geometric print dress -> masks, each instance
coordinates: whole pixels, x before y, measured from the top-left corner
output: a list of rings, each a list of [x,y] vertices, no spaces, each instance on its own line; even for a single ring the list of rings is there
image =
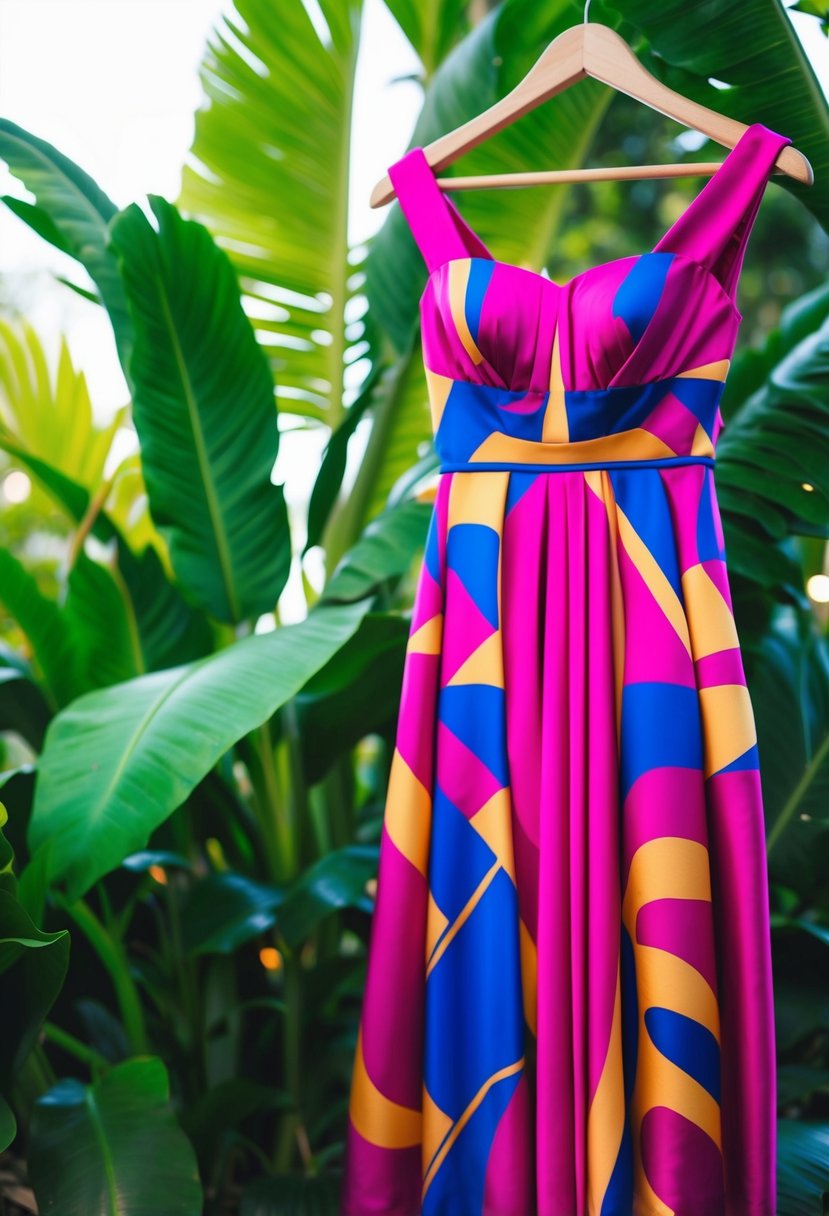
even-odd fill
[[[365,986],[352,1074],[340,1203],[345,1216],[776,1216],[776,1084],[768,883],[757,738],[734,619],[715,481],[715,448],[724,423],[719,404],[741,321],[735,295],[749,235],[779,151],[791,140],[755,122],[652,251],[596,265],[563,282],[495,259],[438,186],[422,148],[413,147],[389,169],[396,196],[429,272],[420,303],[422,346],[439,474],[412,614],[382,835]]]

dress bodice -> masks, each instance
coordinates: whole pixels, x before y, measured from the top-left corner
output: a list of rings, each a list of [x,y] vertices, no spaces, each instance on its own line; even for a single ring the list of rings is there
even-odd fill
[[[594,266],[563,282],[495,258],[438,186],[422,147],[416,145],[388,169],[399,203],[429,271],[420,302],[422,343],[435,442],[445,469],[473,461],[559,461],[634,452],[645,458],[685,456],[712,459],[722,420],[718,405],[742,318],[736,303],[736,290],[751,229],[779,151],[792,140],[759,123],[749,126],[701,191],[651,250]],[[595,448],[574,450],[573,445],[587,442]]]

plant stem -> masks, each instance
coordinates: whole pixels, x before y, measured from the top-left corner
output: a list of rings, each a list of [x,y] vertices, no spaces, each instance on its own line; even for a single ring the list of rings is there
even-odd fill
[[[295,699],[291,697],[282,707],[281,714],[284,741],[286,750],[287,786],[290,792],[290,825],[293,850],[291,877],[296,877],[304,852],[303,847],[302,830],[308,826],[309,807],[308,802],[308,793],[303,766],[302,749],[297,716]]]
[[[293,1100],[293,1108],[281,1121],[276,1145],[274,1167],[279,1172],[288,1171],[291,1167],[298,1133],[302,1127],[301,1100],[301,1056],[302,1052],[301,1031],[302,1006],[301,1001],[301,967],[299,955],[289,947],[277,929],[277,940],[283,960],[283,990],[285,1005],[283,1028],[283,1061],[284,1083]]]
[[[54,1023],[46,1022],[43,1026],[42,1031],[43,1037],[82,1062],[88,1065],[93,1074],[97,1071],[105,1071],[111,1067],[111,1062],[100,1053]]]
[[[410,386],[410,381],[417,371],[420,346],[413,338],[409,348],[397,362],[389,375],[388,383],[372,409],[372,426],[359,468],[352,485],[332,510],[327,521],[322,538],[325,554],[325,576],[327,581],[341,558],[355,542],[366,522],[371,501],[379,480],[381,467],[391,438],[394,422],[399,418],[400,408]]]
[[[269,721],[264,721],[255,732],[255,742],[259,765],[257,797],[260,825],[268,858],[270,876],[277,882],[284,882],[293,875],[295,862],[295,843],[293,838],[290,811],[280,785],[274,758],[274,748]]]
[[[194,974],[193,960],[185,954],[182,937],[178,883],[172,876],[165,887],[165,899],[169,928],[170,961],[174,975],[171,979],[178,987],[180,1009],[189,1038],[185,1045],[186,1057],[189,1062],[189,1078],[190,1092],[195,1095],[199,1094],[205,1086],[206,1072],[204,1054],[202,1015]]]
[[[354,801],[354,750],[340,754],[325,779],[326,801],[329,829],[333,848],[345,847],[353,841],[355,812]]]
[[[67,558],[67,567],[70,571],[75,564],[87,538],[91,531],[97,519],[112,488],[112,477],[101,483],[95,494],[90,497],[85,514],[80,521],[71,541]]]
[[[149,1046],[139,994],[129,969],[129,963],[121,940],[110,933],[83,899],[70,904],[63,896],[54,891],[54,896],[62,908],[75,922],[84,934],[106,970],[114,987],[124,1027],[133,1050],[138,1054],[147,1053]]]
[[[129,633],[130,644],[137,672],[141,674],[145,673],[146,667],[137,618],[131,594],[122,575],[116,558],[107,567],[120,594],[125,608],[125,617]]]

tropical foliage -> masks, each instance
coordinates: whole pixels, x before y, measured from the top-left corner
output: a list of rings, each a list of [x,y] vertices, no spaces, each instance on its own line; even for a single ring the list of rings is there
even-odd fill
[[[30,199],[8,194],[4,204],[78,268],[54,290],[78,292],[108,316],[130,402],[103,426],[65,343],[54,371],[25,315],[0,320],[0,476],[30,479],[25,502],[7,493],[0,521],[0,1076],[0,1206],[4,1211],[167,1216],[334,1212],[382,824],[414,582],[431,510],[435,464],[417,324],[425,267],[396,205],[370,242],[348,245],[353,96],[363,16],[360,0],[320,0],[313,20],[302,0],[240,0],[212,34],[201,65],[204,94],[179,198],[117,208],[93,179],[41,136],[0,118],[0,156]],[[817,1212],[829,1187],[829,851],[829,655],[826,618],[806,595],[806,581],[824,570],[829,524],[829,249],[829,109],[779,0],[693,5],[635,0],[620,11],[594,4],[590,16],[617,27],[651,71],[707,105],[787,133],[812,161],[816,184],[808,191],[783,178],[768,193],[741,288],[745,330],[725,391],[717,476],[737,616],[760,738],[772,898],[779,1063],[780,1216]],[[411,141],[423,144],[489,106],[518,82],[554,35],[581,18],[581,7],[562,1],[421,5],[385,0],[422,63],[423,105]],[[643,182],[632,208],[628,186],[466,193],[459,204],[498,258],[554,274],[645,248],[689,192]],[[524,116],[452,167],[464,172],[514,171],[589,161],[663,156],[668,124],[590,79]],[[326,440],[308,507],[297,517],[273,471],[308,431]],[[289,589],[305,600],[301,619],[284,620]],[[347,458],[366,437],[352,477]]]

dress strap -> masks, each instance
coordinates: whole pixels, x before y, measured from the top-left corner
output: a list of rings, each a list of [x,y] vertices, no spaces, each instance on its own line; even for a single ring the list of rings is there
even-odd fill
[[[488,258],[492,256],[463,218],[447,194],[440,188],[422,147],[414,146],[387,170],[402,211],[430,273],[449,260],[477,256]]]
[[[793,141],[759,122],[748,127],[701,191],[655,247],[655,251],[667,251],[681,253],[709,268],[730,296],[734,297],[750,234],[768,182],[781,148]]]

